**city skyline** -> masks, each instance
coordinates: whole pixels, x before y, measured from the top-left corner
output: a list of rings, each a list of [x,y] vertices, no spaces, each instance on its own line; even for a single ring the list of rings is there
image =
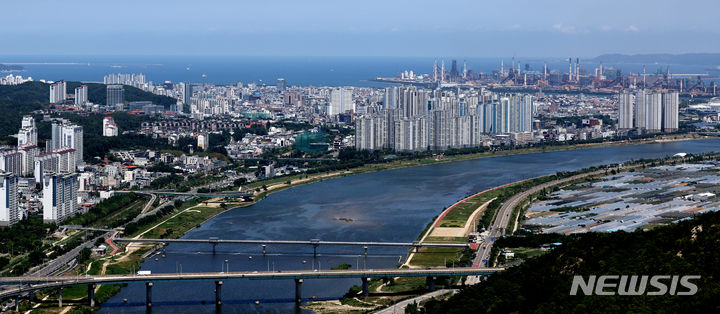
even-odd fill
[[[317,1],[307,2],[279,1],[272,4],[224,2],[210,6],[202,3],[160,1],[149,3],[131,2],[122,6],[99,2],[78,1],[71,5],[46,1],[32,1],[5,4],[7,12],[24,12],[4,17],[7,26],[0,31],[0,38],[6,43],[0,50],[0,54],[48,54],[47,46],[54,47],[49,53],[56,55],[164,55],[367,56],[467,56],[532,55],[538,57],[565,55],[593,56],[604,53],[660,53],[711,52],[720,50],[720,43],[708,39],[717,36],[719,23],[713,14],[719,6],[716,2],[702,0],[690,5],[673,1],[607,1],[602,6],[563,0],[549,4],[521,1],[497,3],[478,3],[470,1],[453,1],[442,6],[430,1],[402,1],[383,3],[378,1],[348,2]],[[56,25],[60,32],[48,32],[47,25]],[[673,24],[655,16],[673,16]],[[84,19],[67,19],[72,14],[82,14]]]

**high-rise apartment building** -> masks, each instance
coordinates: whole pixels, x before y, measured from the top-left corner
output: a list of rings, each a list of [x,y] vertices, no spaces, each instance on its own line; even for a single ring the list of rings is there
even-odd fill
[[[61,122],[53,122],[51,128],[51,139],[46,144],[46,152],[52,152],[67,148],[73,148],[75,153],[74,161],[77,163],[82,163],[84,150],[83,149],[83,127],[63,121]]]
[[[342,87],[332,89],[330,96],[330,101],[327,112],[328,115],[331,116],[355,110],[355,105],[353,101],[352,96],[353,91],[352,88]]]
[[[18,151],[13,150],[11,151],[6,151],[0,152],[0,171],[11,174],[16,176],[20,176],[23,174],[22,169],[22,161],[23,163],[22,154]]]
[[[106,105],[110,107],[120,107],[124,106],[125,99],[124,98],[124,85],[107,85],[106,90]]]
[[[21,127],[18,133],[18,147],[28,146],[29,145],[37,145],[38,142],[37,137],[37,130],[33,116],[24,116],[21,123]]]
[[[455,148],[475,147],[481,145],[489,133],[519,133],[528,134],[532,131],[533,97],[529,95],[505,95],[491,102],[484,103],[485,97],[475,91],[425,90],[404,86],[386,89],[383,109],[379,109],[356,118],[355,143],[357,149],[378,149],[387,148],[399,151],[443,150]],[[387,108],[388,104],[396,108]]]
[[[276,83],[276,87],[278,91],[282,92],[285,91],[286,87],[286,80],[283,78],[278,78]]]
[[[635,129],[642,130],[647,129],[647,93],[643,90],[641,90],[636,93],[635,100],[635,107],[634,105],[635,110],[634,114],[635,120]]]
[[[49,102],[52,104],[61,103],[66,100],[67,88],[65,81],[59,81],[50,85],[49,98]]]
[[[676,92],[662,93],[648,93],[643,90],[639,90],[634,96],[628,93],[624,93],[620,94],[618,109],[618,130],[624,130],[637,129],[639,133],[670,132],[676,131],[678,128],[679,94]]]
[[[8,173],[0,173],[0,226],[9,226],[17,223],[20,219],[20,213],[18,207],[18,177]]]
[[[75,89],[75,105],[77,106],[81,106],[85,105],[88,101],[88,88],[86,85],[82,85],[76,88]]]
[[[623,130],[628,130],[633,128],[634,116],[634,96],[630,93],[623,93],[620,94],[618,114],[618,129]]]
[[[193,92],[192,90],[192,86],[193,85],[188,82],[184,82],[182,86],[182,90],[183,94],[182,101],[184,104],[189,106],[191,104],[191,100]]]
[[[662,106],[663,116],[663,121],[662,123],[664,132],[673,132],[678,130],[679,126],[679,120],[678,116],[679,106],[679,92],[671,92],[663,94],[663,102]]]
[[[646,110],[646,131],[650,133],[660,132],[662,129],[662,110],[663,106],[662,101],[662,94],[658,93],[653,93],[646,96],[646,100],[645,104],[647,109]]]
[[[78,176],[75,172],[68,174],[49,174],[44,177],[42,182],[43,188],[43,196],[42,200],[43,210],[43,221],[46,223],[57,223],[75,215],[78,208],[77,204]]]
[[[21,176],[29,176],[33,174],[35,162],[35,158],[39,155],[40,151],[39,147],[35,145],[25,145],[27,146],[20,147],[19,151],[21,155]]]
[[[198,134],[197,139],[197,147],[201,149],[206,150],[209,148],[209,134],[205,133],[201,133],[203,134]]]

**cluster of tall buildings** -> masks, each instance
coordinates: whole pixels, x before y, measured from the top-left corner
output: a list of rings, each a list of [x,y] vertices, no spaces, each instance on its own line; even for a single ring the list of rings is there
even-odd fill
[[[50,84],[49,91],[49,103],[54,104],[60,104],[64,103],[68,100],[67,89],[67,83],[64,81],[59,81],[54,83]],[[81,107],[89,103],[88,98],[88,86],[82,85],[74,89],[74,105]]]
[[[660,92],[649,93],[644,90],[639,90],[635,94],[627,93],[620,94],[620,100],[618,110],[618,130],[629,130],[634,129],[641,133],[672,132],[678,130],[679,93],[675,92],[659,93]]]
[[[475,90],[449,90],[445,89],[425,90],[410,86],[390,87],[385,90],[385,100],[382,108],[378,108],[356,119],[355,124],[355,144],[357,149],[391,149],[397,151],[420,151],[481,146],[488,134],[523,133],[532,131],[533,99],[532,95],[510,94],[504,95]]]
[[[140,86],[146,84],[146,76],[141,73],[137,74],[133,73],[134,74],[124,73],[114,73],[104,76],[103,82],[107,85],[123,85]]]
[[[76,172],[78,164],[82,162],[83,146],[83,128],[63,120],[57,121],[52,124],[52,138],[46,142],[46,153],[41,153],[38,147],[37,130],[34,119],[30,116],[24,116],[18,134],[18,149],[0,152],[0,225],[8,226],[17,222],[21,219],[18,207],[18,177],[34,176],[35,182],[41,183],[42,187],[43,221],[48,222],[59,222],[74,215],[77,211],[78,176]]]
[[[16,75],[10,74],[4,77],[0,77],[0,85],[17,85],[22,84],[26,82],[33,81],[32,77],[29,77],[25,78],[20,75],[14,76]]]

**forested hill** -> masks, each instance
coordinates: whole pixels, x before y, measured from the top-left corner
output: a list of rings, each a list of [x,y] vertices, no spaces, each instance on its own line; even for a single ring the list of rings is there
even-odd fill
[[[527,313],[532,312],[555,313],[621,312],[674,313],[700,312],[705,313],[720,313],[720,230],[720,213],[715,212],[701,215],[692,220],[684,221],[677,224],[646,231],[605,233],[586,233],[569,239],[561,246],[546,254],[529,260],[500,274],[490,276],[488,280],[464,290],[446,301],[431,301],[426,304],[427,313]],[[577,296],[569,296],[573,275],[701,275],[701,279],[693,281],[699,289],[695,296],[585,296],[581,293]],[[657,291],[654,287],[648,285],[648,291]]]
[[[9,103],[26,104],[31,103],[44,105],[48,105],[49,101],[49,84],[35,81],[36,82],[28,82],[18,85],[0,85],[0,103]],[[171,97],[153,94],[132,86],[124,85],[125,101],[151,101],[156,104],[165,106],[166,108],[176,103],[175,99]],[[94,103],[104,105],[106,101],[106,85],[97,83],[67,82],[67,94],[73,94],[75,88],[81,85],[88,85],[88,100]]]
[[[12,144],[14,140],[7,137],[17,133],[21,123],[22,116],[36,110],[49,107],[49,84],[38,82],[27,82],[19,85],[0,85],[0,127],[0,142]],[[131,86],[124,86],[126,101],[151,101],[156,104],[165,106],[167,109],[171,105],[176,103],[175,99],[170,97],[153,94]],[[88,87],[88,98],[91,102],[104,105],[106,100],[106,87],[104,84],[92,83],[85,83]],[[84,83],[77,82],[67,82],[67,90],[68,94],[74,93],[74,89]]]
[[[151,101],[155,104],[164,106],[167,110],[172,105],[176,103],[176,99],[171,97],[153,94],[132,86],[125,85],[124,88],[125,101]],[[80,85],[84,85],[88,86],[88,100],[97,104],[105,105],[106,101],[106,84],[90,83],[68,82],[67,87],[68,93],[74,93],[74,89]]]

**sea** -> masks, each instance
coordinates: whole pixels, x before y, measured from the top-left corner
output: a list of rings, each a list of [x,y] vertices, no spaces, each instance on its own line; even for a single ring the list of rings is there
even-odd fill
[[[22,64],[26,71],[13,73],[38,80],[59,80],[93,82],[102,82],[105,75],[112,73],[144,73],[148,80],[156,84],[166,82],[190,82],[196,84],[221,84],[252,83],[274,85],[278,78],[284,78],[289,86],[344,86],[381,87],[387,84],[371,81],[378,77],[394,77],[405,71],[412,71],[417,74],[432,74],[433,64],[437,61],[439,66],[444,62],[446,71],[451,71],[453,59],[460,74],[465,67],[469,71],[490,73],[503,67],[506,71],[515,64],[520,64],[521,68],[542,72],[545,63],[549,70],[568,72],[567,58],[525,58],[499,57],[494,58],[452,57],[444,58],[422,57],[279,57],[247,56],[38,56],[0,56],[0,64]],[[672,73],[696,73],[720,76],[720,69],[714,66],[698,65],[647,64],[647,73],[665,72],[669,67]],[[643,64],[603,64],[605,71],[621,70],[625,73],[638,73],[642,71]],[[581,66],[591,72],[601,64],[580,60]]]

